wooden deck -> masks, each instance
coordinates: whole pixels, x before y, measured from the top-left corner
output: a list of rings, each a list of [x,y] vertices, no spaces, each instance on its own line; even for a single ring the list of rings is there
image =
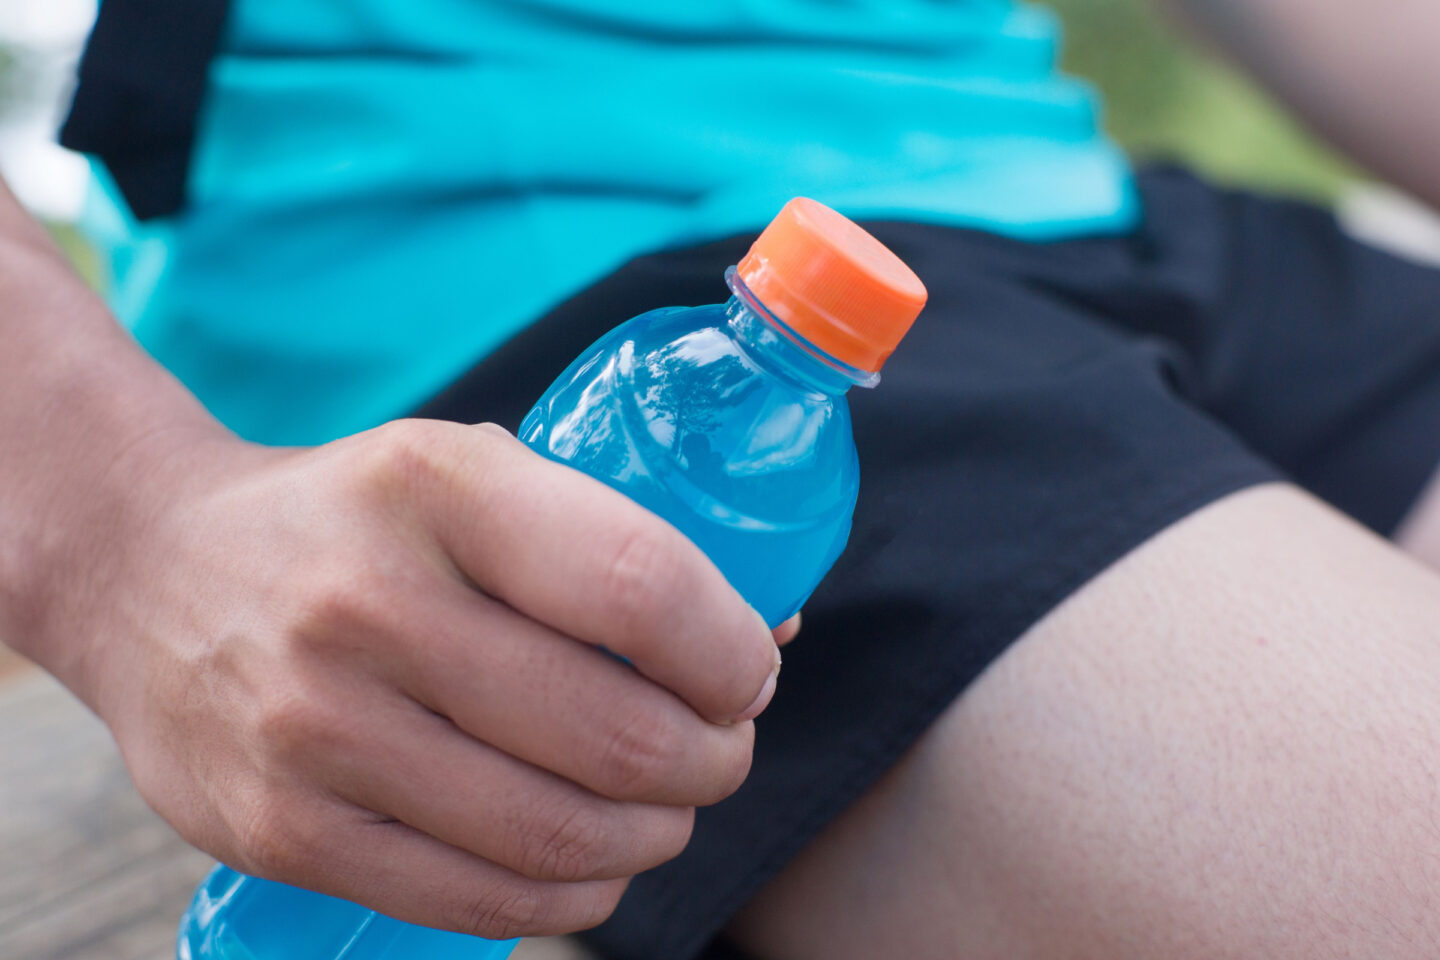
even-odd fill
[[[4,960],[172,960],[175,927],[195,885],[211,867],[213,861],[188,846],[144,804],[130,782],[106,728],[58,684],[0,647],[0,957]],[[564,939],[525,941],[514,960],[584,960],[586,954]]]

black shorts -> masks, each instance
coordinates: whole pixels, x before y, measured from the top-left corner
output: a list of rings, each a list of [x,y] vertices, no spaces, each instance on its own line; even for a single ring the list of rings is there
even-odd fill
[[[1398,524],[1440,460],[1440,275],[1345,238],[1327,213],[1306,206],[1218,191],[1180,172],[1162,171],[1142,176],[1147,221],[1133,236],[1033,245],[962,230],[910,223],[869,224],[873,231],[917,270],[932,291],[931,305],[886,369],[879,390],[851,392],[863,484],[849,549],[805,609],[805,633],[787,652],[781,689],[759,725],[753,773],[736,797],[699,814],[692,843],[679,859],[636,879],[613,919],[588,938],[614,960],[684,960],[727,949],[712,942],[734,912],[885,771],[1005,648],[1067,596],[1152,535],[1206,504],[1248,485],[1283,479],[1307,488],[1382,534]],[[493,420],[512,427],[568,361],[613,324],[653,307],[719,302],[728,296],[722,277],[752,236],[640,258],[562,306],[490,357],[421,413],[464,421]]]

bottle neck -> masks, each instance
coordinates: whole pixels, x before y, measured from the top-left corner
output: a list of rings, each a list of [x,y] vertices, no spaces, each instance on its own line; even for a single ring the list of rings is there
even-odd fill
[[[881,375],[855,368],[843,363],[816,347],[768,310],[747,287],[735,268],[731,267],[726,274],[727,283],[734,295],[726,305],[726,312],[731,333],[751,357],[773,374],[803,388],[834,396],[844,395],[852,386],[871,388],[879,383]]]

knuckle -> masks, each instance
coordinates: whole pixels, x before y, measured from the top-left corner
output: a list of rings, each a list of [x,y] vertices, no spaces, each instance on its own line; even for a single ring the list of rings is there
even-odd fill
[[[314,724],[314,708],[301,696],[286,694],[271,698],[261,705],[257,725],[257,733],[266,753],[284,759],[291,759],[303,754],[309,742],[309,734]]]
[[[483,896],[464,899],[455,906],[456,916],[453,926],[460,932],[492,940],[506,940],[539,932],[539,925],[546,912],[544,894],[532,884],[516,883],[487,890]]]
[[[599,754],[599,778],[608,796],[624,800],[642,800],[662,793],[684,754],[681,734],[675,723],[667,717],[646,712],[634,712],[617,724]]]
[[[383,425],[370,432],[370,442],[364,445],[363,462],[358,474],[370,488],[383,496],[403,494],[429,482],[443,471],[444,457],[453,437],[453,425],[427,420],[398,420]]]
[[[483,422],[475,425],[474,430],[487,441],[505,444],[511,444],[516,442],[515,436],[502,426],[493,422]]]
[[[320,837],[306,829],[285,803],[274,797],[266,797],[256,803],[239,830],[238,842],[248,872],[271,879],[292,882],[301,878],[308,865],[319,861]]]
[[[359,561],[347,566],[316,571],[307,584],[300,586],[294,612],[290,621],[289,640],[295,651],[325,657],[350,657],[378,632],[387,633],[396,627],[396,610],[406,573],[400,566],[386,574],[378,563]]]
[[[345,745],[347,726],[326,707],[326,699],[320,691],[305,689],[296,685],[273,693],[260,705],[256,725],[256,732],[263,754],[282,767],[303,764],[310,758],[334,753]]]
[[[521,859],[522,873],[535,879],[555,882],[570,883],[591,879],[602,869],[604,830],[599,817],[583,803],[570,803],[569,808],[530,829],[527,849]]]
[[[357,576],[340,574],[317,575],[316,580],[305,592],[296,633],[298,639],[310,642],[322,641],[367,621],[369,599]]]
[[[660,532],[648,529],[633,529],[625,535],[607,566],[606,594],[618,622],[632,633],[643,637],[655,625],[663,622],[681,610],[686,585],[683,561]]]

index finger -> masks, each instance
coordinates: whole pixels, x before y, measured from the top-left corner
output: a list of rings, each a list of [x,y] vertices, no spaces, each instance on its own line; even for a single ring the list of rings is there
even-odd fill
[[[694,543],[667,522],[599,481],[537,455],[499,427],[463,427],[450,468],[437,473],[441,482],[423,496],[429,526],[453,561],[479,588],[530,617],[574,638],[606,648],[628,659],[642,674],[676,693],[703,717],[719,724],[752,718],[766,706],[779,671],[779,651],[769,628]]]

